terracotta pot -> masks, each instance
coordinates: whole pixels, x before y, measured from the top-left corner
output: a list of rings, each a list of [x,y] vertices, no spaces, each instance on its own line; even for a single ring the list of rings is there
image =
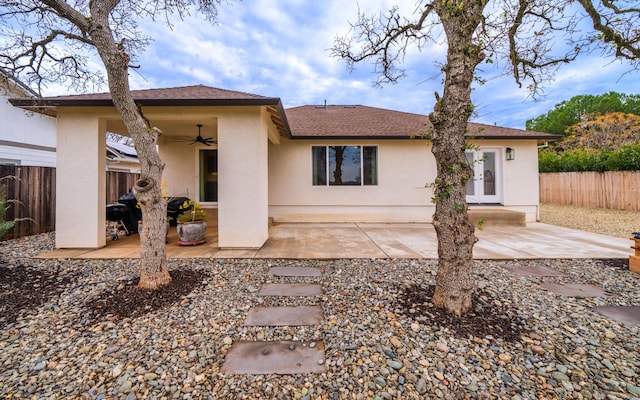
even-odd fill
[[[207,228],[207,221],[194,221],[192,222],[178,222],[177,227],[177,231],[179,239],[178,244],[181,245],[197,245],[205,243],[205,236]]]

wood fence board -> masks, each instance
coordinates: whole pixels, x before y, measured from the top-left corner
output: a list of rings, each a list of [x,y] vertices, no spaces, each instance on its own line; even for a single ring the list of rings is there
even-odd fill
[[[539,173],[540,189],[540,202],[545,203],[580,206],[590,208],[602,208],[635,211],[640,211],[640,171],[608,171],[602,173],[596,172]]]
[[[55,168],[27,166],[0,166],[0,177],[15,177],[15,179],[5,178],[0,181],[0,187],[5,195],[5,199],[16,200],[16,203],[10,203],[5,216],[5,220],[11,220],[24,218],[29,220],[17,221],[13,228],[6,233],[3,240],[21,237],[55,230],[56,185]],[[132,188],[135,181],[139,178],[139,174],[122,172],[106,171],[106,202],[116,202],[119,197],[127,192]]]

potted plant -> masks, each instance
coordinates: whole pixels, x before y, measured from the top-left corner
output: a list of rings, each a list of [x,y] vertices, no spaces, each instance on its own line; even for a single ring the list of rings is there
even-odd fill
[[[200,205],[192,200],[187,200],[179,208],[184,212],[177,216],[177,221],[178,245],[197,245],[205,243],[205,236],[207,228],[207,214],[205,210],[200,209]]]

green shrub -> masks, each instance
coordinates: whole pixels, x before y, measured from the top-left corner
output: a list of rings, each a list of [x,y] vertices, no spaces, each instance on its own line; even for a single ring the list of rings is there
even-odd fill
[[[0,238],[2,238],[6,233],[9,230],[14,226],[14,221],[5,221],[6,215],[6,201],[4,198],[4,193],[0,193]]]
[[[559,153],[546,149],[539,152],[539,172],[571,172],[594,171],[598,172],[611,171],[633,171],[640,170],[640,144],[634,144],[630,145],[622,146],[620,150],[607,150],[585,149],[585,148],[566,150]]]

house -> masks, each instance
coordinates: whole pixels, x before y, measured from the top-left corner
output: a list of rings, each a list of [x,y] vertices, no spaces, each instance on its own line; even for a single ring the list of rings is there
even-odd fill
[[[280,99],[198,85],[183,87],[134,91],[133,96],[147,118],[163,132],[158,139],[158,151],[166,165],[163,182],[172,196],[189,196],[207,207],[218,208],[218,239],[220,248],[259,248],[267,240],[270,219],[277,222],[296,221],[332,222],[355,221],[386,222],[431,222],[435,207],[431,202],[432,192],[427,186],[436,177],[436,162],[430,151],[430,141],[420,138],[428,121],[426,116],[364,106],[307,106],[284,109]],[[57,118],[58,153],[56,231],[56,248],[97,248],[105,245],[105,157],[105,135],[107,131],[128,135],[108,93],[51,97],[40,100],[12,99],[14,106],[55,114]],[[473,150],[467,153],[468,160],[474,164],[475,176],[467,186],[468,200],[475,207],[489,207],[523,213],[528,221],[536,221],[538,213],[537,143],[556,138],[552,135],[493,126],[469,123],[469,135]],[[65,206],[76,203],[81,197],[86,207],[74,208]]]
[[[140,171],[140,164],[138,159],[136,150],[132,147],[116,141],[107,139],[106,142],[107,163],[106,167],[108,171],[139,173]]]
[[[56,161],[56,121],[55,117],[45,114],[36,113],[13,107],[9,102],[9,98],[17,97],[33,99],[38,99],[39,95],[21,82],[15,79],[11,75],[0,69],[0,122],[0,164],[9,165],[55,167]]]

